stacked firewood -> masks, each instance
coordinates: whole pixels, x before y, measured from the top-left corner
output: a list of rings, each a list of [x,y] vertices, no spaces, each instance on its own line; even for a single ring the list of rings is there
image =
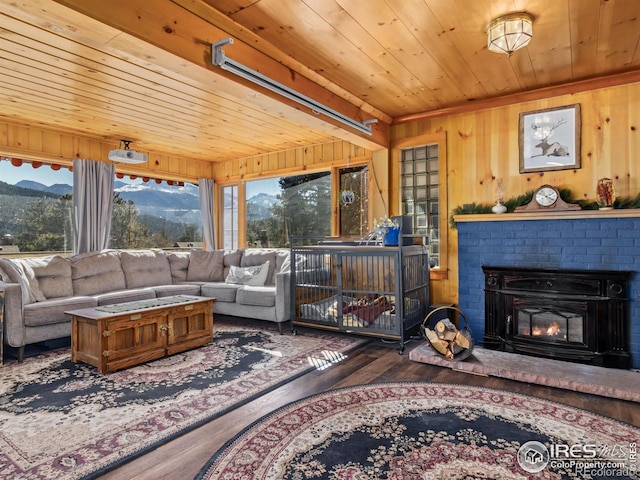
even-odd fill
[[[435,350],[448,359],[452,359],[464,350],[469,349],[473,347],[473,338],[471,334],[468,330],[458,330],[454,324],[447,318],[437,322],[433,330],[427,327],[424,328],[425,335]]]

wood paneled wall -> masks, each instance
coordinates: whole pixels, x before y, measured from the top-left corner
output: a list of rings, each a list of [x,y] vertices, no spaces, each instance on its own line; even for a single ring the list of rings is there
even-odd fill
[[[237,182],[243,180],[252,180],[277,176],[292,175],[299,173],[327,170],[332,167],[345,165],[349,160],[360,161],[364,158],[370,158],[371,153],[367,150],[345,141],[337,141],[317,145],[301,147],[295,149],[221,162],[216,164],[214,170],[214,180],[220,184]]]
[[[212,178],[219,183],[270,177],[310,171],[328,170],[332,167],[345,165],[350,161],[370,160],[372,152],[345,141],[338,141],[317,145],[216,163],[189,158],[172,156],[156,152],[146,152],[150,158],[147,164],[134,165],[118,164],[116,170],[127,174],[196,182],[198,178]],[[97,138],[61,132],[44,128],[4,122],[0,122],[0,156],[19,158],[28,161],[37,161],[65,166],[70,166],[75,158],[90,159],[108,162],[108,151],[120,147],[116,144]]]
[[[613,178],[618,197],[636,196],[640,191],[640,82],[619,85],[445,116],[431,118],[393,126],[391,130],[391,144],[433,133],[447,133],[447,172],[442,177],[447,192],[448,218],[454,207],[472,202],[490,204],[495,201],[498,180],[502,182],[505,199],[515,197],[546,183],[571,190],[573,199],[594,199],[597,180],[603,177]],[[200,177],[213,178],[220,184],[328,169],[346,164],[347,160],[370,161],[375,172],[375,182],[370,185],[372,196],[372,218],[398,214],[399,185],[390,179],[392,153],[386,150],[372,152],[344,141],[338,141],[318,145],[217,163],[212,163],[149,152],[149,164],[136,166],[118,165],[117,170],[127,174],[196,182]],[[518,121],[520,113],[577,103],[581,104],[581,151],[582,165],[581,169],[523,174],[519,173]],[[3,122],[0,126],[0,155],[70,165],[73,158],[86,158],[107,161],[107,151],[118,146],[97,138],[90,138],[46,129]],[[432,281],[432,302],[458,302],[457,234],[449,230],[447,249],[448,277]]]
[[[50,164],[55,164],[69,167],[76,158],[109,162],[108,157],[108,151],[119,147],[115,144],[101,139],[55,131],[38,127],[0,122],[0,156],[13,157],[29,161],[39,161]],[[126,174],[154,178],[192,182],[196,182],[198,178],[213,178],[213,164],[204,161],[185,157],[177,157],[155,152],[143,152],[149,155],[149,163],[139,165],[117,164],[116,171]],[[135,149],[135,144],[131,148]]]
[[[595,200],[596,181],[603,177],[613,178],[618,197],[635,196],[640,192],[640,82],[576,93],[453,115],[433,118],[394,126],[391,132],[392,142],[437,132],[446,132],[448,157],[446,177],[449,210],[447,218],[455,207],[470,203],[493,204],[496,198],[497,182],[501,180],[505,199],[512,198],[545,184],[571,189],[573,199]],[[519,174],[518,123],[519,113],[580,103],[582,116],[581,153],[582,165],[581,169]],[[449,272],[447,280],[435,280],[432,285],[433,302],[448,301],[458,303],[458,286],[457,239],[456,231],[449,231],[447,248]],[[398,197],[398,185],[390,185],[392,199]]]

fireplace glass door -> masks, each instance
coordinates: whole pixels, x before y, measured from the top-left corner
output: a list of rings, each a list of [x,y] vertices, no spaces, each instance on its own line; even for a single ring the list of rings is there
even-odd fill
[[[583,315],[575,312],[544,308],[540,307],[528,307],[516,308],[515,315],[516,315],[517,335],[531,338],[542,341],[563,343],[563,342],[584,344],[584,320]]]
[[[520,295],[506,295],[507,329],[507,337],[516,344],[546,344],[550,346],[564,346],[568,348],[584,348],[588,342],[589,333],[586,327],[589,310],[595,310],[595,303],[583,300],[563,299],[551,299],[547,297]]]

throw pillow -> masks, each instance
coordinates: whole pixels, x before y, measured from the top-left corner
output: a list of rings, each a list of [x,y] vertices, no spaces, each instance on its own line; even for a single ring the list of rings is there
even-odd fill
[[[13,260],[5,259],[0,259],[0,263],[2,266],[6,275],[8,275],[12,283],[17,283],[21,285],[22,299],[23,304],[29,304],[38,301],[46,300],[38,285],[38,281],[31,267],[27,265],[20,259]]]
[[[233,250],[225,250],[223,262],[224,266],[224,277],[226,278],[229,272],[231,266],[240,266],[243,253],[243,250],[239,249]],[[262,263],[252,264],[253,265],[259,265]]]
[[[12,281],[9,275],[0,267],[0,280],[3,282],[7,283],[11,283]]]
[[[263,286],[267,278],[269,271],[269,260],[260,266],[240,267],[236,266],[231,266],[225,282],[232,284],[241,284],[251,286]]]
[[[270,266],[265,284],[274,285],[274,273],[276,269],[276,250],[270,249],[248,249],[244,251],[240,264],[241,267],[258,266],[262,265],[268,261]]]

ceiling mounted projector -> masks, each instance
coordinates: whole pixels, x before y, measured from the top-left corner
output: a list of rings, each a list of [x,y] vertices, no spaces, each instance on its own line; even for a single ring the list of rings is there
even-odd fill
[[[137,164],[146,163],[148,159],[147,155],[136,151],[129,148],[130,140],[121,140],[121,143],[124,144],[124,148],[112,150],[110,150],[108,155],[108,159],[115,162],[133,164]]]

